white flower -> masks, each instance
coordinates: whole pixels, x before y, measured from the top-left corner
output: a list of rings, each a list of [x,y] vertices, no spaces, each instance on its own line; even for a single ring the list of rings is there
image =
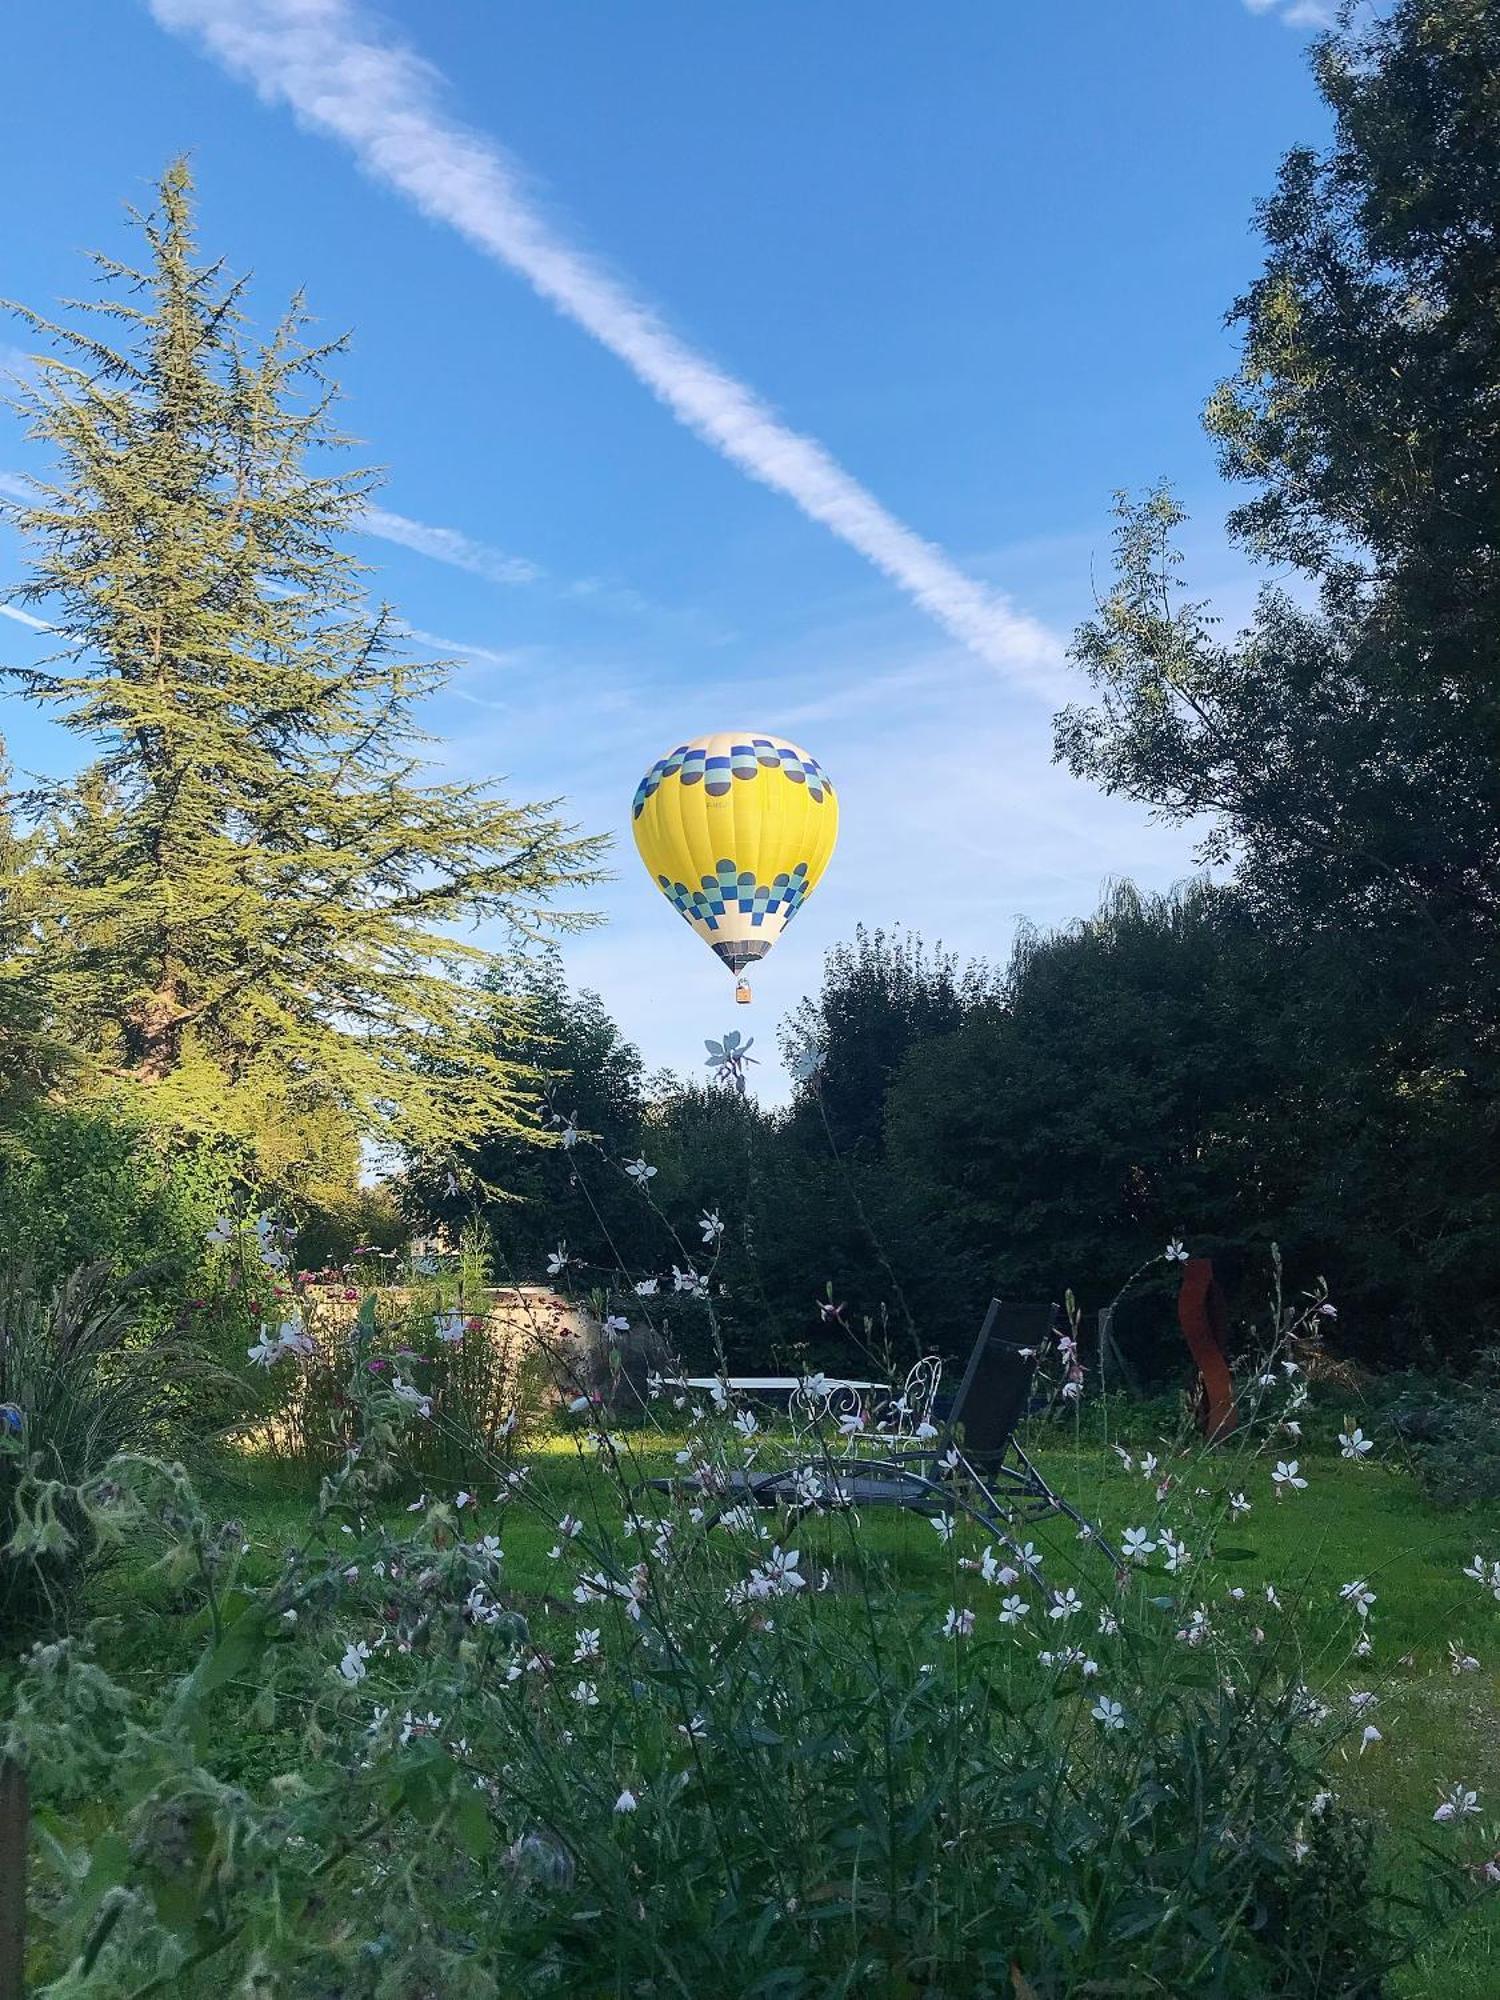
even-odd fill
[[[733,1420],[733,1427],[743,1440],[747,1441],[754,1437],[760,1428],[757,1418],[751,1410],[742,1410],[736,1414]]]
[[[1170,1531],[1163,1530],[1159,1545],[1164,1557],[1165,1566],[1169,1573],[1177,1574],[1191,1562],[1191,1553],[1186,1544],[1174,1538]]]
[[[850,1437],[865,1429],[866,1419],[862,1411],[855,1411],[839,1418],[838,1425],[841,1436]]]
[[[1376,1593],[1370,1590],[1366,1582],[1357,1579],[1340,1587],[1339,1597],[1354,1608],[1361,1619],[1366,1617],[1370,1608],[1376,1600]]]
[[[1441,1795],[1441,1802],[1431,1817],[1436,1822],[1448,1822],[1477,1814],[1479,1810],[1477,1790],[1466,1788],[1461,1782],[1451,1786],[1447,1792]]]
[[[1294,1459],[1289,1461],[1279,1461],[1273,1472],[1273,1483],[1277,1490],[1277,1498],[1281,1497],[1282,1487],[1289,1487],[1294,1490],[1305,1489],[1307,1480],[1299,1475],[1299,1462]]]
[[[1123,1539],[1123,1552],[1127,1560],[1137,1561],[1143,1560],[1154,1552],[1157,1544],[1149,1538],[1147,1528],[1126,1528]]]
[[[1346,1459],[1358,1461],[1373,1449],[1373,1442],[1365,1438],[1360,1428],[1348,1430],[1346,1418],[1346,1426],[1340,1437],[1341,1456]]]
[[[1325,1301],[1318,1306],[1318,1315],[1329,1318],[1337,1318],[1339,1309],[1331,1303]]]
[[[950,1607],[946,1614],[941,1635],[946,1638],[967,1637],[972,1634],[976,1617],[971,1609]]]
[[[678,1293],[701,1299],[708,1297],[708,1288],[706,1280],[691,1266],[680,1270],[674,1263],[673,1268],[674,1290]]]
[[[457,1345],[463,1341],[465,1330],[464,1314],[456,1310],[445,1310],[434,1315],[434,1325],[437,1338],[448,1345]]]
[[[1110,1447],[1120,1460],[1124,1470],[1128,1473],[1134,1470],[1134,1460],[1131,1454],[1120,1445],[1116,1444]]]
[[[823,1061],[823,1052],[820,1046],[814,1042],[807,1042],[795,1050],[787,1059],[787,1068],[794,1081],[801,1083],[809,1082],[815,1076]]]
[[[1116,1636],[1120,1629],[1118,1620],[1112,1612],[1106,1607],[1102,1607],[1098,1613],[1097,1628],[1101,1636]]]
[[[1125,1717],[1122,1704],[1102,1695],[1096,1701],[1090,1711],[1092,1717],[1106,1730],[1122,1730],[1125,1725]]]
[[[1006,1586],[1016,1581],[1019,1573],[1008,1564],[1001,1564],[994,1554],[992,1546],[986,1544],[977,1568],[986,1584]]]
[[[1069,1647],[1057,1653],[1043,1651],[1038,1654],[1039,1663],[1049,1669],[1062,1670],[1075,1665],[1079,1667],[1082,1677],[1086,1679],[1097,1675],[1098,1669],[1097,1663],[1087,1656],[1081,1647]]]
[[[709,1245],[717,1243],[724,1233],[724,1224],[718,1212],[705,1210],[699,1217],[699,1224],[704,1244]]]
[[[579,1680],[571,1692],[571,1699],[581,1706],[590,1707],[599,1706],[599,1697],[596,1683],[588,1680]]]
[[[636,1282],[634,1286],[635,1294],[640,1297],[650,1297],[656,1295],[658,1288],[658,1280],[654,1278],[648,1278]]]
[[[363,1640],[348,1644],[339,1663],[338,1670],[346,1683],[353,1685],[365,1680],[367,1673],[366,1663],[370,1656],[370,1647]]]
[[[560,1276],[573,1261],[569,1255],[565,1241],[559,1241],[554,1250],[549,1254],[546,1267],[547,1276]]]
[[[633,1813],[637,1810],[638,1802],[637,1796],[630,1788],[625,1788],[620,1792],[613,1809],[616,1814],[628,1814]]]
[[[1460,1644],[1449,1641],[1448,1646],[1451,1672],[1456,1676],[1465,1673],[1479,1671],[1480,1662],[1476,1657],[1466,1653]]]
[[[1047,1615],[1054,1620],[1066,1621],[1083,1608],[1081,1600],[1073,1589],[1070,1587],[1056,1595]]]
[[[628,1334],[630,1330],[630,1324],[627,1318],[620,1315],[612,1314],[605,1317],[602,1323],[602,1332],[607,1338],[621,1336]]]
[[[800,1555],[798,1550],[785,1551],[774,1546],[764,1563],[753,1567],[748,1580],[730,1587],[725,1593],[725,1601],[734,1604],[765,1600],[772,1597],[789,1595],[806,1587],[808,1581],[799,1570]]]
[[[225,1245],[234,1239],[235,1225],[230,1218],[221,1216],[212,1225],[206,1234],[206,1241],[211,1245]]]
[[[405,1382],[399,1374],[393,1372],[392,1381],[392,1392],[398,1400],[415,1409],[418,1415],[424,1418],[429,1418],[431,1413],[430,1399],[414,1386]]]
[[[1232,1518],[1251,1512],[1251,1504],[1241,1491],[1230,1495],[1229,1504]]]
[[[1356,1714],[1362,1713],[1376,1704],[1378,1697],[1373,1691],[1365,1690],[1351,1690],[1348,1699]]]
[[[305,1331],[299,1316],[295,1314],[280,1324],[277,1337],[279,1346],[283,1352],[295,1353],[310,1358],[315,1352],[315,1344]]]
[[[1363,1755],[1364,1751],[1373,1744],[1384,1741],[1380,1730],[1372,1725],[1367,1725],[1362,1732],[1359,1755]]]
[[[454,1505],[456,1511],[460,1511],[467,1506],[477,1505],[474,1495],[466,1490],[459,1490],[455,1497]]]
[[[258,1341],[247,1349],[248,1358],[253,1365],[269,1369],[281,1359],[284,1351],[278,1339],[273,1337],[268,1327],[262,1327]]]
[[[945,1545],[951,1541],[955,1526],[954,1517],[946,1514],[940,1514],[930,1518],[930,1524],[937,1534],[940,1542]]]
[[[1029,1603],[1019,1595],[1013,1593],[1003,1599],[999,1615],[999,1622],[1006,1624],[1015,1624],[1026,1618],[1029,1613]]]
[[[1082,1390],[1082,1384],[1078,1380],[1070,1380],[1063,1384],[1060,1392],[1063,1399],[1069,1401],[1076,1401],[1081,1398]]]
[[[1016,1551],[1017,1558],[1023,1567],[1029,1570],[1039,1568],[1042,1562],[1042,1555],[1029,1540]]]
[[[1188,1254],[1180,1238],[1174,1238],[1169,1243],[1163,1255],[1165,1260],[1169,1262],[1185,1262],[1188,1258]]]
[[[658,1169],[650,1165],[642,1157],[625,1163],[624,1171],[630,1178],[643,1188],[650,1179],[656,1176]]]
[[[1143,1476],[1149,1481],[1158,1469],[1159,1461],[1154,1454],[1149,1452],[1142,1456],[1139,1468]]]
[[[564,1149],[571,1150],[577,1146],[581,1136],[577,1125],[576,1112],[569,1115],[559,1131],[560,1142]]]

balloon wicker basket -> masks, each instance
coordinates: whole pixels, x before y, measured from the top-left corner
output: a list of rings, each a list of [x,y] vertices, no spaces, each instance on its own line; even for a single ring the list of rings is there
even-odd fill
[[[741,978],[736,982],[735,991],[735,1001],[741,1005],[747,1005],[751,1003],[752,997],[752,988],[747,980]]]

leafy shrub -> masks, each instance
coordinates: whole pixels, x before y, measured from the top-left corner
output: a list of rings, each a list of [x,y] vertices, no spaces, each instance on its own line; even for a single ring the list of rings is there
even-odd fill
[[[1490,1347],[1481,1354],[1472,1375],[1465,1380],[1403,1375],[1388,1393],[1387,1420],[1407,1446],[1414,1469],[1429,1497],[1437,1504],[1461,1509],[1500,1498],[1500,1348]]]
[[[134,1289],[136,1319],[143,1325],[160,1327],[193,1289],[203,1267],[205,1234],[228,1200],[233,1168],[227,1155],[210,1145],[175,1142],[118,1107],[96,1105],[80,1108],[36,1107],[7,1129],[0,1151],[0,1256],[29,1269],[44,1292],[81,1266],[99,1264],[138,1276]]]
[[[1230,1587],[1242,1550],[1216,1551],[1223,1507],[1184,1477],[1126,1465],[1132,1509],[1155,1498],[1158,1559],[1119,1574],[1068,1534],[1037,1563],[1007,1539],[940,1522],[952,1570],[917,1589],[843,1511],[767,1517],[739,1508],[714,1525],[689,1490],[657,1497],[643,1483],[679,1440],[582,1431],[565,1515],[540,1470],[485,1453],[469,1469],[496,1497],[381,1510],[381,1493],[421,1464],[434,1421],[384,1370],[348,1375],[359,1447],[330,1473],[294,1544],[260,1579],[242,1562],[238,1527],[213,1521],[179,1468],[136,1461],[78,1500],[102,1533],[158,1536],[202,1646],[170,1684],[156,1671],[132,1689],[109,1680],[84,1644],[38,1647],[20,1679],[5,1751],[28,1762],[49,1825],[86,1797],[88,1826],[43,1847],[38,1991],[59,2000],[219,1984],[307,1997],[696,1992],[746,1996],[1068,1996],[1082,1991],[1373,1999],[1402,1947],[1394,1919],[1411,1904],[1373,1867],[1370,1829],[1332,1795],[1365,1709],[1327,1706],[1305,1685],[1307,1646],[1297,1610]],[[694,1412],[681,1456],[711,1486],[777,1447],[733,1406]],[[505,1584],[506,1524],[524,1511],[557,1522],[558,1589],[521,1598]],[[1455,1892],[1458,1871],[1433,1863],[1431,1907]],[[1350,1658],[1366,1633],[1358,1608],[1348,1612]],[[997,1621],[1004,1591],[1025,1608]]]
[[[136,1314],[137,1296],[130,1282],[116,1283],[106,1266],[96,1265],[76,1271],[48,1295],[26,1270],[0,1271],[0,1626],[0,1631],[19,1629],[46,1606],[55,1614],[99,1549],[80,1498],[119,1452],[160,1449],[170,1431],[181,1448],[186,1389],[203,1372],[197,1360],[173,1340],[142,1335]]]

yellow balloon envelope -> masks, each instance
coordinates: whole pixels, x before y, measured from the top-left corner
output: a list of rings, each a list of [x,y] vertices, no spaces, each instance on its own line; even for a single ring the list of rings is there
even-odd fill
[[[832,786],[816,761],[796,745],[775,736],[743,732],[708,735],[681,744],[650,766],[632,801],[634,834],[642,860],[664,895],[736,975],[767,953],[818,882],[835,847],[839,810]]]

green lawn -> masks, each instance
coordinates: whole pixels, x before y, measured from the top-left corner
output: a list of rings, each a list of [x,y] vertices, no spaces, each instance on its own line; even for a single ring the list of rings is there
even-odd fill
[[[1279,1500],[1273,1496],[1269,1460],[1171,1463],[1186,1489],[1180,1504],[1208,1511],[1219,1493],[1244,1490],[1252,1511],[1218,1534],[1220,1557],[1252,1600],[1271,1582],[1285,1603],[1297,1602],[1306,1681],[1334,1705],[1356,1685],[1377,1691],[1383,1740],[1362,1757],[1351,1753],[1339,1785],[1344,1797],[1374,1813],[1384,1830],[1387,1862],[1398,1873],[1420,1843],[1453,1841],[1453,1833],[1431,1822],[1439,1787],[1461,1779],[1479,1791],[1486,1815],[1500,1821],[1500,1605],[1461,1571],[1474,1552],[1500,1555],[1500,1510],[1462,1516],[1433,1510],[1407,1475],[1306,1450],[1300,1463],[1308,1487]],[[557,1437],[528,1454],[528,1496],[497,1505],[493,1479],[484,1483],[466,1520],[502,1536],[511,1597],[535,1620],[568,1606],[572,1566],[550,1558],[563,1512],[617,1521],[600,1467]],[[92,1607],[112,1628],[104,1650],[122,1676],[158,1676],[188,1664],[196,1644],[170,1584],[143,1564],[125,1562],[98,1579]],[[983,1585],[954,1567],[956,1555],[977,1554],[983,1537],[961,1531],[947,1548],[922,1516],[875,1510],[857,1524],[842,1516],[800,1524],[804,1561],[837,1555],[840,1539],[856,1532],[881,1549],[895,1592],[949,1575],[954,1596],[982,1602]],[[1491,2000],[1500,1989],[1500,1908],[1487,1902],[1429,1946],[1393,1989],[1405,1999]],[[270,1575],[307,1520],[307,1499],[287,1468],[246,1461],[210,1490],[214,1510],[242,1520],[252,1573]],[[1044,1452],[1044,1466],[1059,1488],[1115,1535],[1156,1518],[1154,1483],[1126,1470],[1100,1445]],[[1048,1577],[1074,1583],[1097,1604],[1109,1588],[1109,1566],[1055,1518],[1028,1531],[1045,1554]],[[1338,1588],[1357,1577],[1375,1591],[1373,1656],[1361,1664],[1347,1662],[1348,1619]],[[1456,1675],[1450,1670],[1449,1641],[1480,1659],[1480,1670]],[[659,1446],[639,1463],[640,1474],[672,1469],[671,1451]],[[415,1497],[407,1493],[386,1503],[394,1516]]]

